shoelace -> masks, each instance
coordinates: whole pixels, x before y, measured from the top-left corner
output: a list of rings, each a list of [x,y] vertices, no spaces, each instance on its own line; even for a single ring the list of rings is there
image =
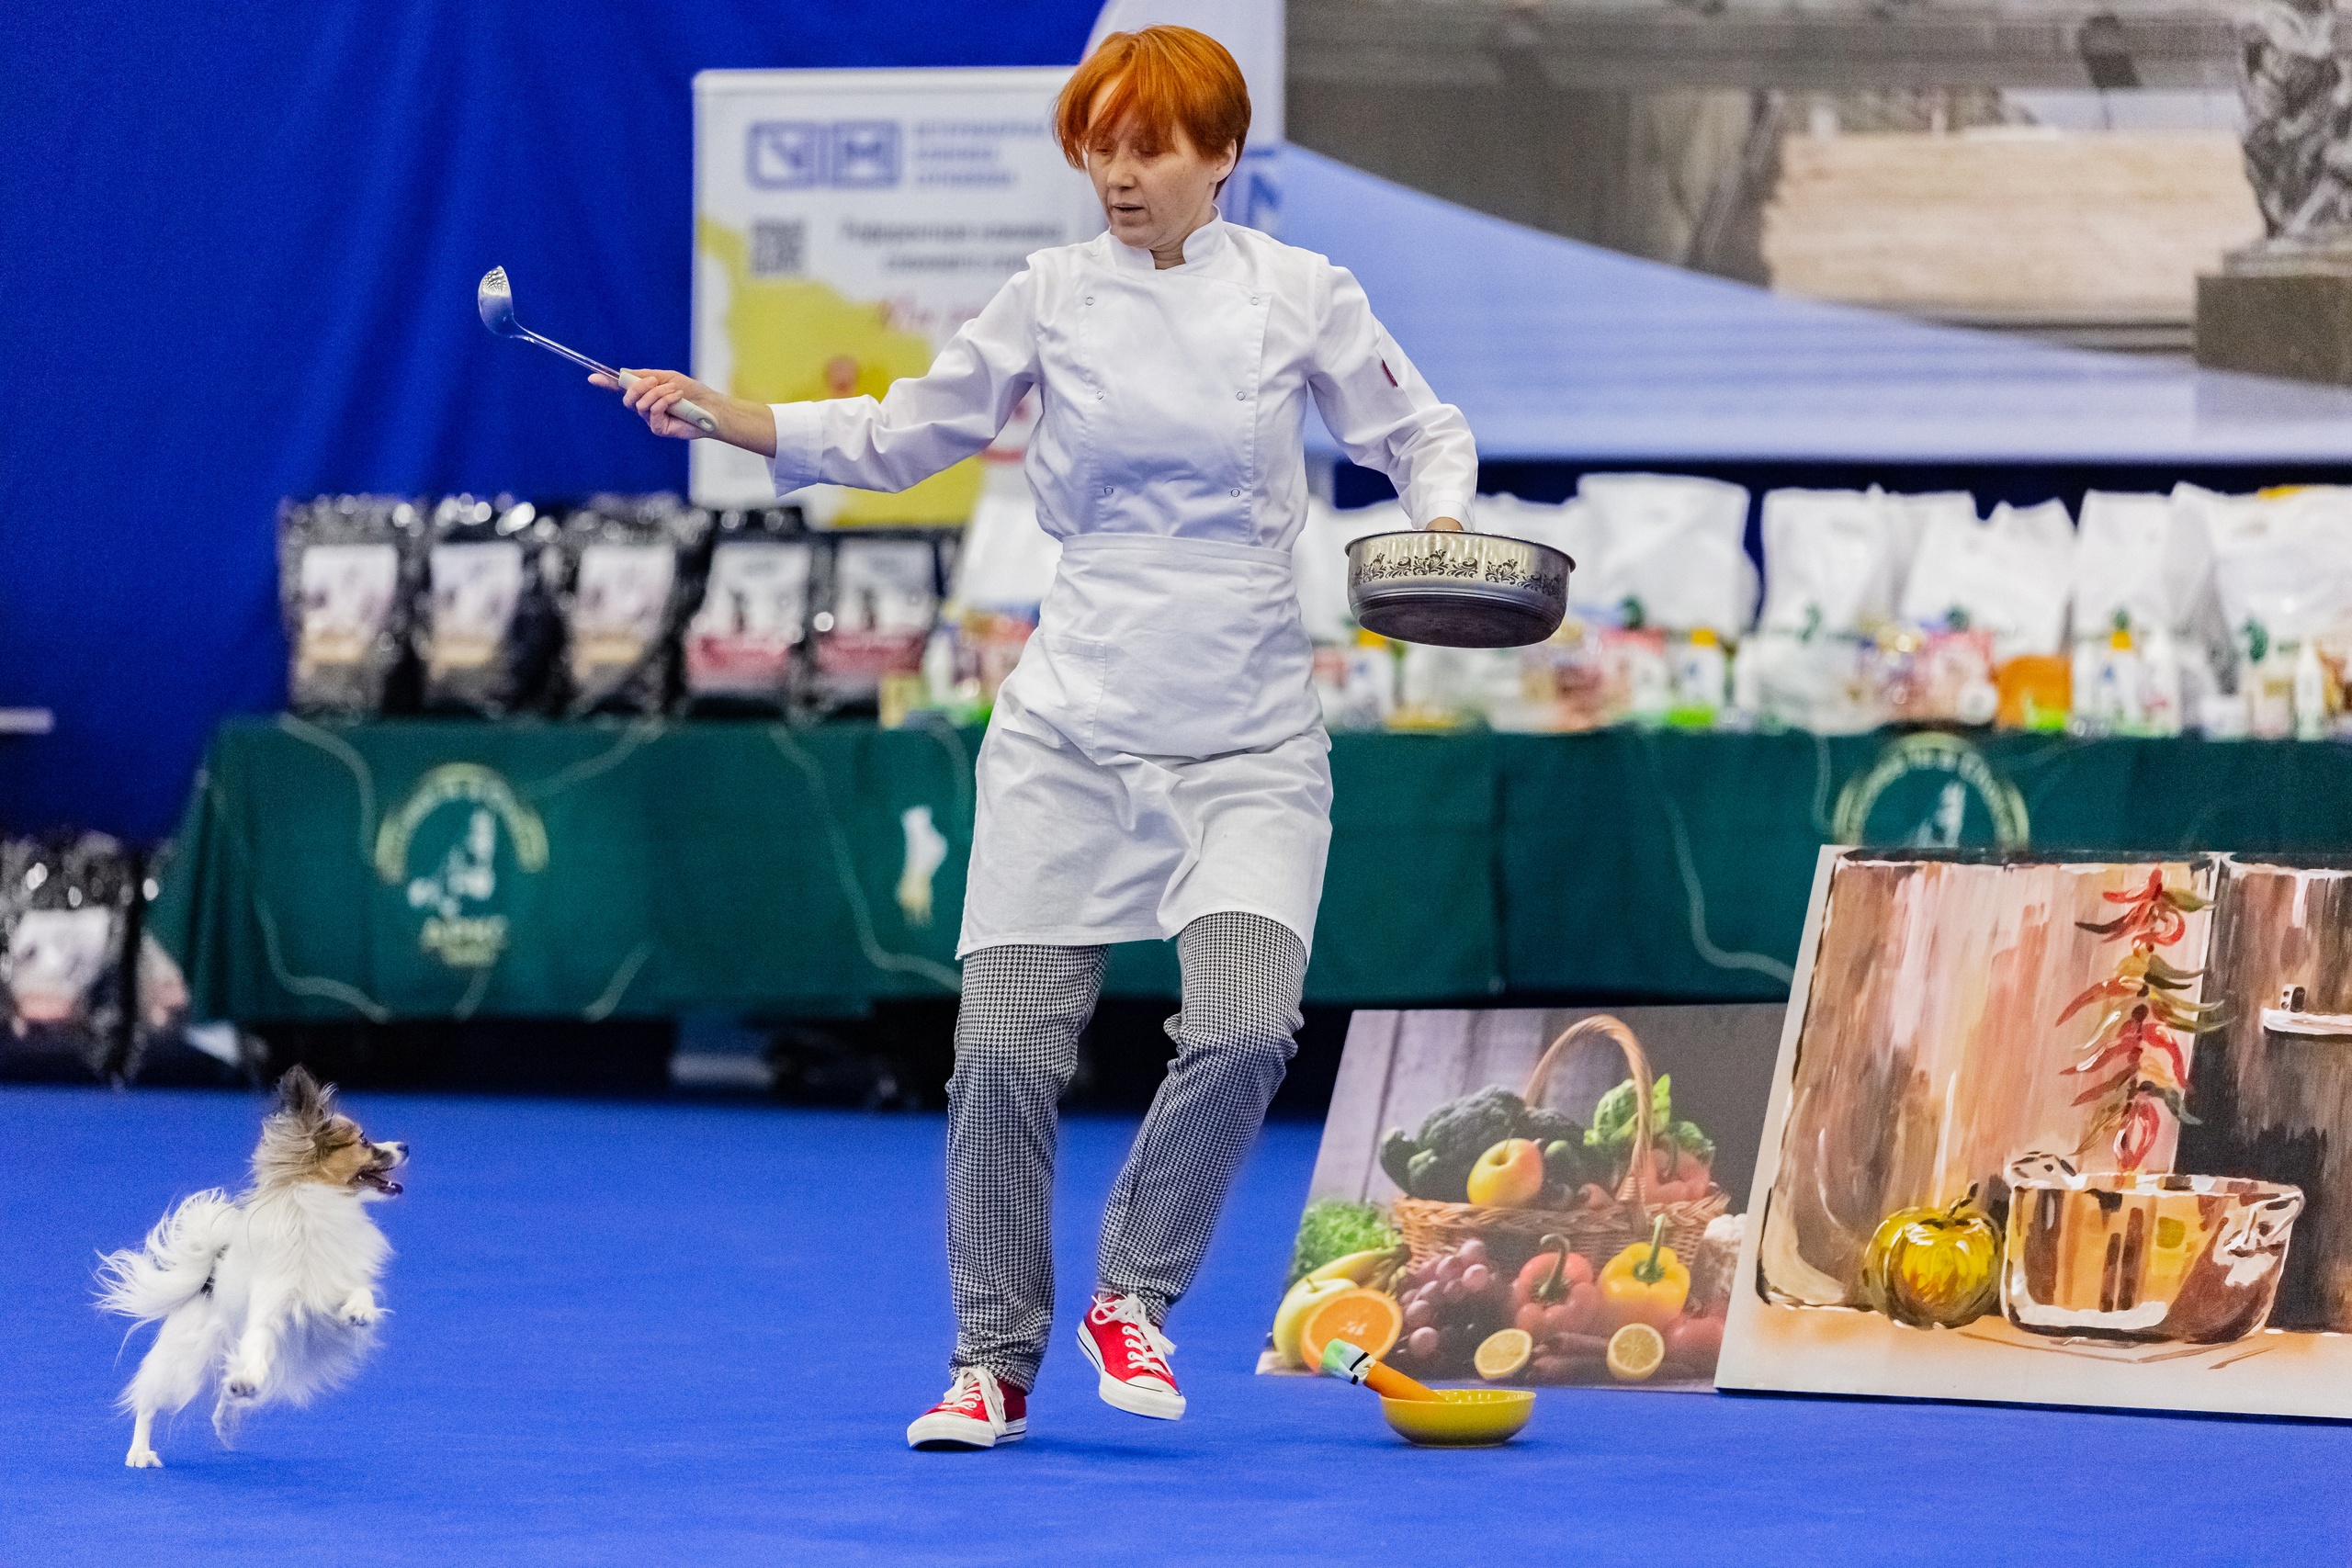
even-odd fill
[[[976,1369],[966,1369],[958,1371],[941,1401],[942,1408],[967,1414],[974,1404],[978,1405],[978,1416],[993,1427],[1002,1427],[1004,1419],[1001,1398],[991,1382],[981,1376]]]
[[[1178,1348],[1152,1324],[1142,1301],[1132,1294],[1114,1298],[1107,1306],[1098,1306],[1097,1311],[1102,1322],[1119,1324],[1129,1358],[1138,1365],[1138,1370],[1153,1372],[1173,1382],[1172,1372],[1164,1358]]]

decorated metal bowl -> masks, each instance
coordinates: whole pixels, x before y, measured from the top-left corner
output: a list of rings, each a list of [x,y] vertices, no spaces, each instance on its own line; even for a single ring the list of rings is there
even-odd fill
[[[1366,536],[1348,547],[1350,606],[1362,626],[1382,636],[1410,642],[1461,648],[1509,648],[1542,642],[1558,627],[1565,615],[1572,558],[1545,545],[1495,535],[1418,530]]]

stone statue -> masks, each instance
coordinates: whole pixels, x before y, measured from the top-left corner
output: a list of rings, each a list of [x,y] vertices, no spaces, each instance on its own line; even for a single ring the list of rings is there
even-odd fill
[[[2246,168],[2272,243],[2256,248],[2297,250],[2324,238],[2340,244],[2352,227],[2352,30],[2331,0],[2259,0],[2243,15],[2241,95],[2247,122],[2244,141]]]

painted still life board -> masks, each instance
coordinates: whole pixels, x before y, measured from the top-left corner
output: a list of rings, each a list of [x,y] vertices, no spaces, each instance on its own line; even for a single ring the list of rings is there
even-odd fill
[[[2095,860],[1825,850],[1770,1098],[1718,1381],[1723,1387],[2352,1417],[2352,867],[2198,854]]]
[[[1353,1016],[1289,1274],[1258,1370],[1307,1373],[1332,1341],[1359,1346],[1423,1382],[1600,1385],[1692,1390],[1712,1388],[1741,1239],[1740,1201],[1753,1168],[1782,1008],[1750,1005],[1621,1010],[1360,1011]]]

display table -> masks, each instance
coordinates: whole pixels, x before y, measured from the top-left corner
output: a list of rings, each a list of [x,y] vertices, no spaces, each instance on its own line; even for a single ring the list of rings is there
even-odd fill
[[[884,998],[949,995],[972,808],[972,731],[714,722],[514,723],[405,720],[339,724],[267,717],[230,721],[217,733],[150,917],[150,929],[183,964],[200,1016],[240,1020],[854,1014]],[[1846,840],[2098,850],[2188,848],[2318,852],[2352,847],[2352,750],[2331,745],[1883,735],[1847,739],[1619,730],[1580,737],[1345,734],[1334,738],[1334,839],[1306,997],[1320,1004],[1419,1005],[1513,996],[1619,999],[1770,999],[1785,995],[1818,846]],[[1172,945],[1117,949],[1106,987],[1114,995],[1174,995]]]

